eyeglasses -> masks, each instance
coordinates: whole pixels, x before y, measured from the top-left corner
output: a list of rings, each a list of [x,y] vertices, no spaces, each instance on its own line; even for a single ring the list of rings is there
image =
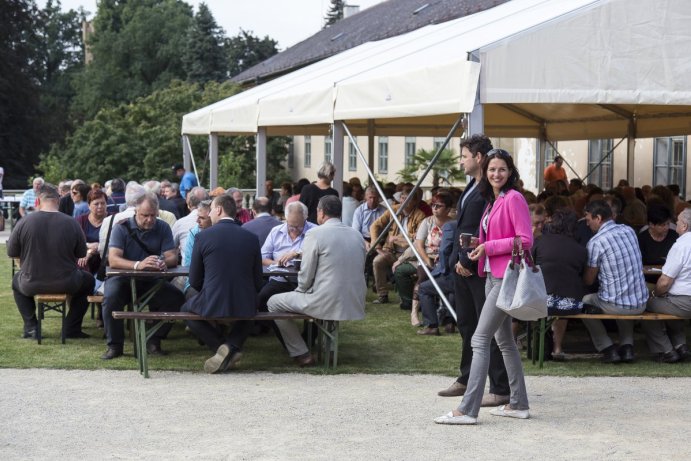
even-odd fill
[[[431,208],[434,209],[446,208],[447,207],[443,204],[435,203],[431,205]]]

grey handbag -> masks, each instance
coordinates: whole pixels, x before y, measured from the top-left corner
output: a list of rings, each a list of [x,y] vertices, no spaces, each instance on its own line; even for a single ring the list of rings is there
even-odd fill
[[[543,275],[539,266],[535,265],[530,252],[524,250],[519,236],[514,237],[512,256],[504,275],[497,301],[497,306],[512,317],[522,321],[534,321],[547,316],[547,295]]]

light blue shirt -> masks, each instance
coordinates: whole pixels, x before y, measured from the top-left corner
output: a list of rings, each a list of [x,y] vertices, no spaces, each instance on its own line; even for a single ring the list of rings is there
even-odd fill
[[[28,213],[35,210],[28,210],[28,208],[35,208],[36,195],[34,189],[32,188],[26,191],[25,191],[23,195],[20,203],[20,207],[25,209]]]
[[[378,204],[377,208],[371,209],[368,206],[366,202],[357,207],[354,213],[352,221],[352,227],[359,232],[366,238],[370,238],[370,225],[386,212],[386,208],[382,204]]]
[[[189,190],[198,185],[197,180],[194,174],[190,172],[185,172],[181,179],[180,185],[179,187],[180,193],[183,198],[186,198],[186,194]]]
[[[316,224],[306,221],[301,234],[293,241],[288,232],[288,227],[287,223],[275,227],[271,230],[264,243],[261,250],[262,255],[262,259],[268,259],[277,260],[279,257],[288,252],[301,251],[306,233],[311,229],[317,227]],[[283,278],[278,278],[272,277],[271,279],[283,280]]]
[[[194,244],[196,235],[202,230],[197,223],[189,232],[186,240],[185,247],[182,253],[182,266],[190,266],[193,249]],[[189,279],[187,276],[184,288],[183,293],[190,287]]]

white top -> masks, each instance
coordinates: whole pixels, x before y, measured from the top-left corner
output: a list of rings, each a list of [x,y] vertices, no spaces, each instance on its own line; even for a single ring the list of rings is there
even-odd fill
[[[173,236],[176,247],[179,248],[180,254],[182,254],[190,231],[197,223],[198,211],[196,208],[186,216],[177,220],[172,227]]]
[[[678,295],[691,296],[691,232],[684,232],[673,245],[668,253],[666,261],[662,269],[662,273],[675,280],[669,290],[669,295]]]
[[[356,210],[360,204],[355,198],[351,197],[344,197],[342,200],[342,214],[341,221],[348,226],[352,228],[353,217]]]

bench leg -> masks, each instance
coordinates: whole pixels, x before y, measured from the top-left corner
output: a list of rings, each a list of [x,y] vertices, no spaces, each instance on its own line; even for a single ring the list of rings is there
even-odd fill
[[[546,326],[547,322],[546,318],[540,319],[539,343],[539,368],[542,369],[544,364],[544,354],[545,344]]]
[[[338,356],[339,338],[340,324],[338,321],[334,321],[333,324],[334,325],[333,332],[333,340],[332,338],[333,344],[333,368],[335,369],[337,366]]]
[[[37,323],[36,336],[38,344],[41,345],[42,341],[42,320],[44,316],[44,305],[42,302],[38,302],[40,303],[37,303]]]
[[[149,378],[148,367],[148,353],[146,345],[146,321],[142,320],[136,320],[135,323],[135,328],[138,334],[138,341],[137,339],[138,346],[140,373],[142,373],[144,378]]]

